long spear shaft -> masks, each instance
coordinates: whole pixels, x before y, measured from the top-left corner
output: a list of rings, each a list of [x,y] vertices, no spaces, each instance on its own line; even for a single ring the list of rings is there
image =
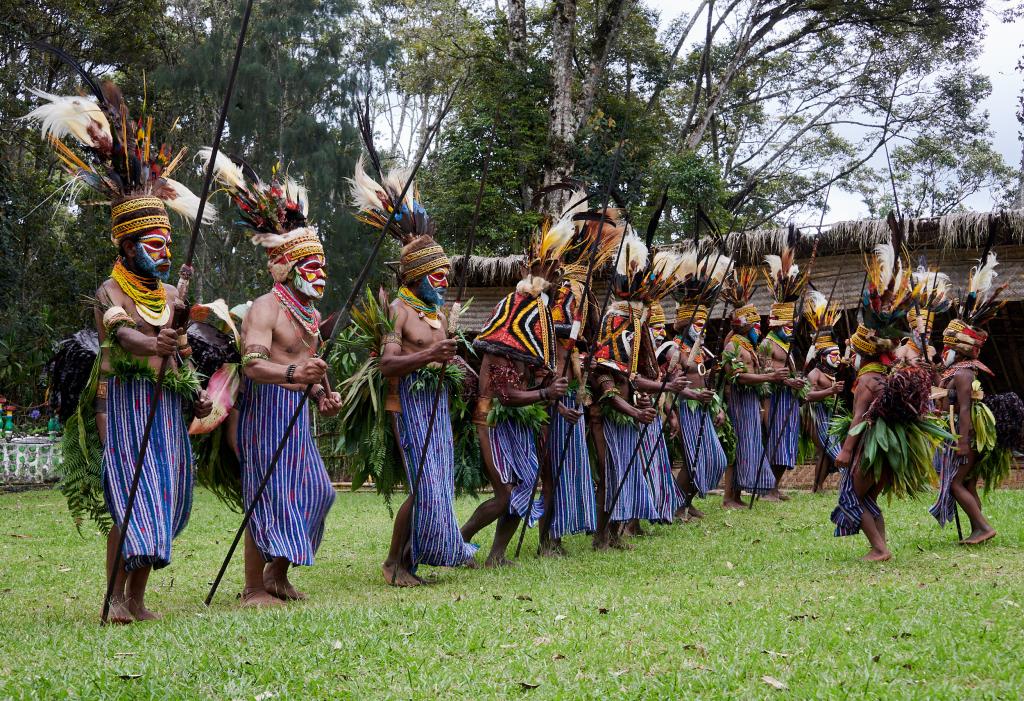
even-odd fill
[[[807,274],[807,282],[801,292],[795,311],[795,319],[792,337],[786,355],[783,367],[788,369],[796,339],[796,333],[802,320],[803,304],[807,289],[809,287],[820,240],[820,236],[815,238]],[[752,489],[750,504],[748,508],[752,509],[757,496],[757,489],[764,464],[769,461],[767,446],[771,439],[771,432],[774,427],[774,421],[777,410],[778,403],[771,401],[769,410],[767,431],[762,438],[762,451]],[[778,391],[785,391],[789,388],[780,387]]]
[[[453,99],[463,81],[459,80],[448,97],[433,125],[429,129],[416,161],[393,208],[355,282],[332,330],[330,335],[319,351],[319,357],[327,356],[340,330],[348,324],[350,311],[364,284],[386,236],[422,163],[431,142],[438,132],[442,121],[449,111]],[[297,422],[311,393],[313,385],[309,384],[305,389],[287,425],[248,507],[217,575],[205,600],[206,606],[210,605],[240,540],[266,488],[283,451],[286,442]]]
[[[827,448],[827,442],[822,444],[822,451],[816,465],[814,481],[812,487],[812,493],[817,492],[820,484],[824,480],[825,459]],[[837,274],[834,279],[833,285],[828,299],[825,306],[825,313],[827,314],[832,302],[839,276]],[[811,347],[815,345],[820,335],[820,326],[816,331],[811,341]],[[809,362],[805,362],[803,370],[807,374]],[[833,376],[833,386],[835,382],[835,378]]]
[[[490,148],[483,157],[480,182],[462,267],[459,290],[453,305],[448,327],[448,334],[454,333],[466,286],[469,261],[473,250],[490,159]],[[448,363],[446,359],[441,365],[425,436],[419,456],[415,478],[409,485],[412,500],[409,526],[410,538],[415,537],[415,519],[418,502],[419,487],[426,461],[426,456],[432,435],[445,380]],[[394,585],[397,577],[397,567],[390,582]]]
[[[610,524],[610,516],[614,510],[626,481],[631,473],[637,456],[650,425],[646,423],[639,431],[638,439],[622,477],[618,483],[610,506],[607,510]],[[662,381],[653,401],[656,407],[667,385],[669,376],[667,375]],[[722,254],[721,248],[714,263],[711,267],[709,281],[713,280],[713,272]],[[696,305],[687,324],[687,326],[691,325],[696,312]],[[721,291],[721,284],[715,293],[715,298],[711,305],[717,302],[717,296]],[[723,283],[729,272],[728,267],[723,278]],[[730,260],[729,267],[730,269],[735,260]]]
[[[180,270],[176,300],[183,305],[175,309],[175,317],[172,325],[180,332],[187,318],[182,312],[187,294],[198,236],[212,180],[215,160],[219,149],[227,113],[231,100],[252,8],[253,0],[247,0],[242,19],[235,51],[211,149],[211,154],[204,180],[184,262]],[[149,407],[137,456],[133,467],[134,471],[123,518],[119,528],[119,538],[108,580],[100,621],[105,624],[108,620],[111,601],[121,565],[124,548],[139,488],[144,460],[149,446],[153,424],[163,389],[163,383],[171,356],[164,356],[161,361]]]

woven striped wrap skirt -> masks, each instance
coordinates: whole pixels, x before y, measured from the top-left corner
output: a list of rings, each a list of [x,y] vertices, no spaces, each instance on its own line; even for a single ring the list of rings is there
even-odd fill
[[[832,406],[832,402],[819,401],[810,403],[810,408],[814,415],[815,429],[819,444],[823,449],[826,455],[833,461],[837,458],[841,448],[840,441],[834,436],[830,435],[829,430],[830,417],[829,410]]]
[[[647,485],[641,460],[641,456],[637,455],[631,469],[627,470],[637,444],[639,433],[635,424],[621,424],[606,416],[603,420],[603,429],[606,447],[605,484],[605,510],[610,510],[617,490],[621,489],[614,507],[609,516],[610,521],[622,522],[636,519],[653,521],[658,519],[658,513],[654,504],[652,491]]]
[[[443,386],[421,476],[418,466],[433,406],[435,389],[426,389],[416,392],[411,389],[418,375],[414,372],[401,379],[399,391],[402,412],[397,414],[398,440],[403,454],[408,484],[414,485],[416,498],[412,531],[412,560],[414,565],[451,566],[461,565],[473,557],[478,547],[463,541],[454,511],[454,448],[447,389]]]
[[[774,387],[771,397],[768,419],[771,423],[768,436],[769,461],[771,465],[784,466],[790,470],[795,468],[798,453],[800,429],[800,402],[794,390],[783,386]]]
[[[549,536],[554,539],[577,533],[593,533],[596,527],[596,506],[595,489],[591,472],[585,429],[586,417],[582,417],[576,424],[569,424],[552,406],[548,455],[551,462],[552,478],[557,484],[553,502],[553,513]],[[575,392],[569,392],[561,401],[569,408],[577,410],[583,409],[577,401]],[[561,454],[568,432],[570,439],[563,463]]]
[[[653,522],[660,523],[672,523],[675,511],[684,505],[684,499],[675,482],[667,446],[663,434],[663,422],[659,415],[648,427],[644,436],[643,453],[637,458],[644,461],[640,464],[646,470],[645,481],[652,493],[652,500],[658,516]]]
[[[736,384],[731,387],[728,405],[728,412],[737,436],[735,475],[738,486],[744,490],[761,495],[766,493],[776,486],[775,477],[766,459],[762,438],[762,430],[760,398],[755,388]]]
[[[335,499],[335,493],[311,431],[307,402],[287,440],[268,484],[253,512],[249,528],[256,545],[265,559],[284,558],[294,565],[312,565],[323,535],[325,519]],[[242,472],[243,497],[246,507],[250,505],[287,425],[302,397],[302,393],[275,385],[258,383],[245,379],[240,400],[237,436]]]
[[[508,513],[519,518],[528,518],[528,524],[533,527],[543,514],[543,498],[536,498],[531,505],[530,499],[539,469],[536,435],[533,429],[513,420],[505,420],[488,429],[490,440],[493,463],[499,474],[503,484],[513,485]]]
[[[955,442],[947,442],[937,450],[935,463],[939,470],[940,478],[938,496],[935,504],[930,507],[929,511],[942,527],[954,519],[957,506],[951,489],[954,478],[957,472],[967,460],[967,456],[960,456],[956,454],[957,449]]]
[[[183,413],[184,398],[172,391],[164,391],[158,403],[122,554],[125,568],[130,571],[149,566],[158,569],[170,564],[173,539],[183,530],[190,516],[193,487],[192,453]],[[103,457],[103,486],[106,505],[114,523],[120,526],[123,522],[137,458],[154,390],[154,383],[148,380],[110,377],[107,382],[107,424]]]
[[[679,410],[683,450],[685,451],[692,471],[692,480],[697,493],[702,498],[710,491],[717,488],[727,467],[727,458],[719,440],[714,424],[714,420],[708,408],[704,405],[692,410],[684,399],[679,401]],[[695,456],[694,451],[698,449],[699,440],[699,451]]]
[[[880,518],[882,513],[876,501],[869,494],[862,498],[857,496],[854,487],[853,471],[849,469],[840,469],[840,483],[838,497],[838,505],[833,511],[830,518],[835,525],[834,537],[838,537],[855,535],[860,531],[863,514],[865,509],[875,518]]]

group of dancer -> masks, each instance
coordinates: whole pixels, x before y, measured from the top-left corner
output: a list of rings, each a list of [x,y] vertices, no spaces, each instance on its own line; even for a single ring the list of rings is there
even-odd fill
[[[564,555],[563,537],[590,533],[595,549],[626,548],[645,522],[664,523],[702,517],[692,501],[724,486],[724,507],[741,507],[741,492],[779,500],[781,479],[797,465],[801,423],[808,423],[819,448],[842,472],[838,506],[832,514],[837,536],[865,531],[872,561],[889,558],[879,495],[914,495],[937,478],[942,490],[932,512],[943,525],[960,505],[970,521],[969,544],[996,535],[983,514],[977,482],[994,487],[1009,468],[1010,439],[992,416],[1024,416],[1016,395],[991,402],[980,389],[982,326],[999,308],[994,255],[986,252],[958,303],[949,298],[949,279],[935,271],[908,272],[899,244],[878,244],[870,257],[861,320],[845,357],[833,333],[842,306],[812,287],[795,262],[795,244],[765,259],[764,276],[773,299],[763,339],[760,312],[751,302],[758,278],[756,267],[740,267],[724,243],[679,251],[657,249],[633,230],[621,210],[593,204],[584,193],[568,193],[568,205],[534,235],[516,287],[499,302],[468,350],[460,348],[443,308],[452,267],[414,186],[401,196],[408,172],[382,173],[371,145],[372,176],[361,158],[350,184],[356,218],[400,241],[399,284],[375,352],[390,423],[411,494],[398,510],[382,576],[390,585],[419,586],[418,566],[473,566],[478,532],[495,524],[486,565],[509,564],[508,548],[521,522],[538,526],[541,554]],[[206,437],[197,453],[229,455],[235,466],[212,480],[241,507],[254,509],[246,532],[243,606],[267,607],[306,597],[289,581],[289,568],[313,563],[335,495],[305,409],[288,425],[308,389],[320,415],[335,416],[344,406],[319,353],[324,325],[316,306],[327,285],[325,249],[309,217],[306,190],[283,171],[264,181],[243,161],[216,154],[212,172],[235,212],[234,219],[265,252],[273,284],[264,296],[232,308],[222,301],[191,306],[192,329],[184,333],[173,317],[187,302],[168,283],[172,227],[166,209],[195,218],[199,198],[170,177],[185,156],[155,139],[152,117],[132,118],[118,89],[107,82],[94,100],[44,94],[33,113],[69,173],[109,198],[116,263],[96,294],[96,327],[101,343],[91,380],[65,433],[65,492],[73,515],[109,526],[107,568],[115,583],[110,620],[121,623],[154,618],[144,599],[149,571],[170,564],[171,544],[190,518],[194,475],[192,439]],[[453,429],[441,367],[453,362],[478,379],[472,416],[491,493],[460,528],[455,512]],[[121,557],[115,557],[130,487],[161,364],[163,384]],[[196,373],[192,347],[205,339],[204,324],[230,340],[234,352]],[[940,369],[928,344],[935,316],[956,309],[944,335]],[[704,329],[719,298],[732,309],[724,339]],[[843,411],[843,365],[854,370],[852,413]],[[812,343],[807,355],[794,353],[796,330],[805,320]],[[609,297],[595,295],[592,283],[598,272],[609,279]],[[261,495],[258,488],[277,449],[281,456]],[[661,302],[672,294],[678,303],[670,325]],[[85,155],[60,140],[71,135]],[[217,215],[207,204],[204,222]]]

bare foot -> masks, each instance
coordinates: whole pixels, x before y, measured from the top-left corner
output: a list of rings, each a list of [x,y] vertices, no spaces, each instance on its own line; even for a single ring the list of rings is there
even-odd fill
[[[595,534],[592,540],[592,548],[597,551],[603,551],[609,549],[609,543],[607,537]]]
[[[504,567],[518,567],[519,564],[509,559],[504,555],[490,555],[485,562],[485,567],[489,568]]]
[[[733,499],[723,499],[722,507],[725,509],[742,509],[747,508],[747,505]]]
[[[769,502],[779,502],[783,501],[781,496],[777,490],[772,490],[759,497],[762,501]]]
[[[284,606],[284,601],[270,594],[264,589],[248,588],[242,591],[241,600],[241,604],[243,608],[270,608]]]
[[[297,601],[304,600],[308,598],[306,594],[298,590],[286,579],[283,581],[270,577],[264,576],[264,589],[273,596],[285,601]]]
[[[538,551],[538,554],[543,557],[551,557],[555,558],[562,557],[565,553],[561,546],[551,542],[542,544]]]
[[[111,625],[125,625],[133,623],[135,619],[126,604],[125,600],[113,600],[112,598],[108,614],[107,623]]]
[[[616,538],[609,543],[609,547],[614,549],[627,551],[635,549],[635,545],[624,541],[618,538]]]
[[[998,533],[993,529],[989,528],[988,530],[977,530],[973,532],[965,539],[960,543],[966,545],[976,545],[987,541],[995,537]]]
[[[397,564],[387,563],[382,564],[382,571],[385,581],[390,585],[398,587],[414,587],[423,584],[422,580],[416,577],[406,569]]]
[[[860,559],[863,561],[868,562],[883,562],[891,559],[891,552],[887,550],[881,551],[873,549]]]
[[[792,498],[790,496],[778,490],[777,494],[779,501],[788,501]]]
[[[475,569],[479,568],[479,565],[475,558],[476,557],[471,556],[464,561],[461,566],[468,569]]]
[[[705,516],[704,512],[691,505],[692,506],[687,507],[687,511],[690,518],[696,519],[700,519]]]
[[[136,603],[133,597],[125,600],[126,607],[136,621],[147,621],[160,620],[162,616],[148,609],[141,603]]]

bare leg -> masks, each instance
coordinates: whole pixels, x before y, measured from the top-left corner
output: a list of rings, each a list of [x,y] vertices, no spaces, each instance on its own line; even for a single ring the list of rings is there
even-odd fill
[[[603,550],[608,548],[610,539],[609,524],[609,514],[606,508],[606,496],[605,492],[607,483],[606,474],[606,463],[607,457],[602,424],[598,421],[591,421],[591,434],[593,438],[593,445],[597,459],[598,469],[596,484],[596,529],[592,539],[592,545],[594,549]]]
[[[887,546],[884,535],[877,524],[875,519],[866,508],[862,508],[862,514],[861,527],[871,547],[870,552],[861,559],[868,561],[884,561],[891,558],[891,554]],[[863,473],[858,469],[854,470],[854,490],[859,499],[863,500],[876,485],[871,477]]]
[[[982,514],[980,500],[976,498],[967,485],[967,473],[973,468],[973,461],[967,459],[958,469],[951,486],[951,491],[955,499],[969,518],[972,530],[969,536],[962,541],[965,544],[977,544],[987,541],[997,534]]]
[[[491,451],[490,438],[486,426],[477,425],[486,476],[494,491],[494,496],[480,504],[471,516],[461,528],[462,537],[465,542],[471,542],[472,538],[481,530],[497,520],[508,511],[511,492],[510,487],[502,482],[500,474],[494,465]]]
[[[726,509],[742,509],[746,507],[741,501],[741,493],[736,476],[736,468],[734,465],[728,467],[724,476],[724,484],[725,484],[722,507]]]
[[[382,566],[382,572],[385,580],[389,585],[404,587],[416,586],[423,583],[411,573],[411,550],[410,545],[413,498],[411,494],[402,504],[396,513],[389,552],[387,558]]]
[[[112,624],[129,624],[135,620],[127,607],[125,593],[128,573],[124,570],[123,562],[118,571],[111,599],[108,617],[108,622]],[[109,581],[113,566],[120,534],[119,528],[115,525],[110,530],[107,540],[106,565],[105,570]]]
[[[294,587],[288,578],[287,573],[291,563],[285,558],[279,557],[274,559],[264,567],[264,586],[268,593],[284,601],[305,600],[308,596]]]
[[[779,488],[782,477],[785,475],[786,467],[781,465],[772,465],[771,469],[775,478],[775,487],[770,490],[760,498],[764,501],[773,502],[787,501],[789,497],[782,494]]]
[[[506,554],[508,545],[514,535],[521,520],[518,516],[510,514],[506,511],[498,518],[491,550],[485,563],[487,567],[505,566],[515,564],[507,558]]]
[[[242,606],[247,607],[266,607],[281,606],[284,602],[267,591],[264,579],[266,562],[257,547],[248,527],[245,534],[244,553],[244,565],[245,587],[242,594]]]
[[[148,580],[152,567],[144,567],[128,573],[125,598],[127,607],[137,621],[158,620],[162,617],[145,607],[145,593]]]

